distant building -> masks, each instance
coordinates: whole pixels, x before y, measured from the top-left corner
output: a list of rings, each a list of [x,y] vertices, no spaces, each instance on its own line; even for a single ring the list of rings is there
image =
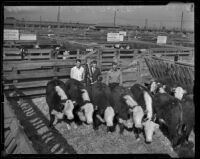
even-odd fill
[[[114,24],[110,24],[104,23],[106,24],[101,23],[103,24],[98,24],[94,25],[95,29],[98,30],[103,30],[107,29],[105,30],[110,29],[118,29],[121,27],[117,26],[112,25]]]
[[[8,18],[4,19],[4,28],[14,28],[18,29],[29,28],[46,28],[48,29],[49,27],[53,29],[54,28],[58,28],[60,26],[60,28],[83,28],[81,29],[87,28],[93,24],[78,23],[74,23],[60,22],[60,24],[59,26],[58,22],[50,21],[29,21],[22,19],[23,20],[18,20],[13,17],[6,17]]]

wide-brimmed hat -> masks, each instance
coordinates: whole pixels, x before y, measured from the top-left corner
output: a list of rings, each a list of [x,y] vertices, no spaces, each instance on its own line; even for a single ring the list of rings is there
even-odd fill
[[[112,65],[118,65],[118,63],[114,61],[113,60]]]

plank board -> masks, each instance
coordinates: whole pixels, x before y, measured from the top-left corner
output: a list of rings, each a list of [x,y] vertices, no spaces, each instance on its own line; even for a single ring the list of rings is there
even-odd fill
[[[37,88],[39,89],[34,89],[30,90],[32,89],[27,90],[23,90],[23,94],[25,95],[20,95],[20,97],[24,96],[28,96],[41,95],[43,94],[43,96],[46,92],[47,91],[43,88]],[[8,96],[11,97],[13,96]]]
[[[27,51],[28,54],[39,53],[51,53],[52,49],[28,49],[28,53]]]
[[[63,72],[55,72],[52,70],[48,71],[44,70],[43,72],[36,73],[38,72],[32,73],[33,72],[29,73],[19,74],[7,73],[3,75],[3,78],[7,80],[14,80],[27,79],[31,79],[44,78],[48,77],[61,76],[67,76],[69,74],[70,70],[70,68],[68,68],[66,73],[65,71]]]
[[[27,56],[24,58],[29,60],[40,59],[50,59],[51,58],[50,55],[45,55],[33,56],[29,56],[31,55]]]
[[[3,56],[3,60],[21,60],[21,56]]]
[[[15,67],[18,70],[23,70],[36,69],[40,68],[56,66],[56,67],[63,66],[70,67],[74,65],[74,59],[73,61],[71,60],[54,60],[50,61],[52,60],[36,61],[30,61],[26,60],[28,61],[23,61],[23,64],[20,60],[20,62],[5,62],[4,60],[3,65],[3,70],[7,71],[11,70]]]

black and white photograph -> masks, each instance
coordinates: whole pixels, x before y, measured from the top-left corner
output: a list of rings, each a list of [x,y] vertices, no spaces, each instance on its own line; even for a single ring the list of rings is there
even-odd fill
[[[34,154],[45,155],[60,154],[68,156],[70,154],[110,154],[153,155],[164,157],[180,158],[185,157],[195,158],[195,108],[193,99],[195,50],[194,33],[195,18],[194,3],[169,3],[164,5],[54,5],[29,5],[3,5],[2,30],[3,35],[2,48],[2,88],[3,100],[2,105],[3,123],[2,128],[3,148],[2,155],[7,156],[17,154]]]

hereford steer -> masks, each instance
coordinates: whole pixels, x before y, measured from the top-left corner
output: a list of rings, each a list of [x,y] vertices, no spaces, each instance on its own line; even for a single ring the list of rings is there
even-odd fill
[[[56,80],[52,80],[47,83],[46,92],[46,100],[49,108],[50,122],[49,126],[52,127],[54,121],[56,116],[56,119],[63,119],[64,115],[70,120],[74,118],[72,111],[73,111],[74,107],[73,103],[72,102],[68,97],[66,93],[65,84],[61,81],[57,79]]]
[[[193,95],[191,94],[189,95],[187,95],[183,97],[181,101],[183,112],[183,126],[181,131],[183,132],[182,140],[181,143],[186,142],[184,141],[188,142],[189,137],[192,131],[192,129],[195,130],[194,128],[195,124],[195,108],[193,99]]]
[[[86,122],[88,124],[92,124],[93,122],[93,118],[94,108],[93,104],[92,104],[88,93],[87,90],[81,82],[77,80],[73,79],[70,79],[66,81],[65,86],[70,98],[74,103],[75,107],[74,112],[74,114],[76,118],[76,122],[80,123],[81,122]]]
[[[111,90],[111,104],[113,107],[116,114],[116,119],[119,124],[120,128],[120,134],[122,134],[124,130],[124,128],[129,128],[127,129],[133,128],[133,122],[135,122],[135,125],[137,125],[137,127],[142,127],[141,122],[144,113],[143,113],[142,109],[140,109],[136,101],[133,100],[131,92],[127,89],[121,86],[117,86]],[[131,112],[136,112],[138,113],[133,113]],[[134,119],[135,121],[133,121]]]
[[[100,81],[95,82],[92,86],[88,86],[87,89],[89,93],[92,100],[92,102],[96,108],[93,117],[94,121],[94,125],[93,126],[96,131],[101,123],[105,123],[107,127],[107,131],[111,131],[112,133],[115,129],[115,125],[114,122],[115,112],[113,108],[110,103],[111,93],[110,88],[105,84]]]
[[[160,82],[152,81],[154,82],[149,83],[151,84],[145,83],[146,88],[149,90],[152,95],[154,95],[159,92],[159,91],[161,87],[162,91],[166,92],[171,95],[172,95],[172,90],[168,85],[162,84]]]
[[[147,144],[152,142],[152,138],[153,134],[159,127],[159,125],[154,122],[153,110],[153,106],[152,105],[153,101],[152,96],[148,90],[148,89],[143,86],[139,84],[136,84],[131,87],[131,91],[134,99],[142,108],[145,113],[142,125],[144,126],[144,130]]]
[[[179,100],[170,95],[166,93],[159,93],[155,95],[153,99],[153,107],[156,114],[156,116],[158,120],[167,130],[167,134],[166,134],[169,138],[171,140],[172,144],[173,147],[177,146],[181,141],[183,133],[183,131],[185,128],[183,118],[183,107]],[[164,127],[160,127],[162,128]],[[163,130],[165,129],[161,129]]]

